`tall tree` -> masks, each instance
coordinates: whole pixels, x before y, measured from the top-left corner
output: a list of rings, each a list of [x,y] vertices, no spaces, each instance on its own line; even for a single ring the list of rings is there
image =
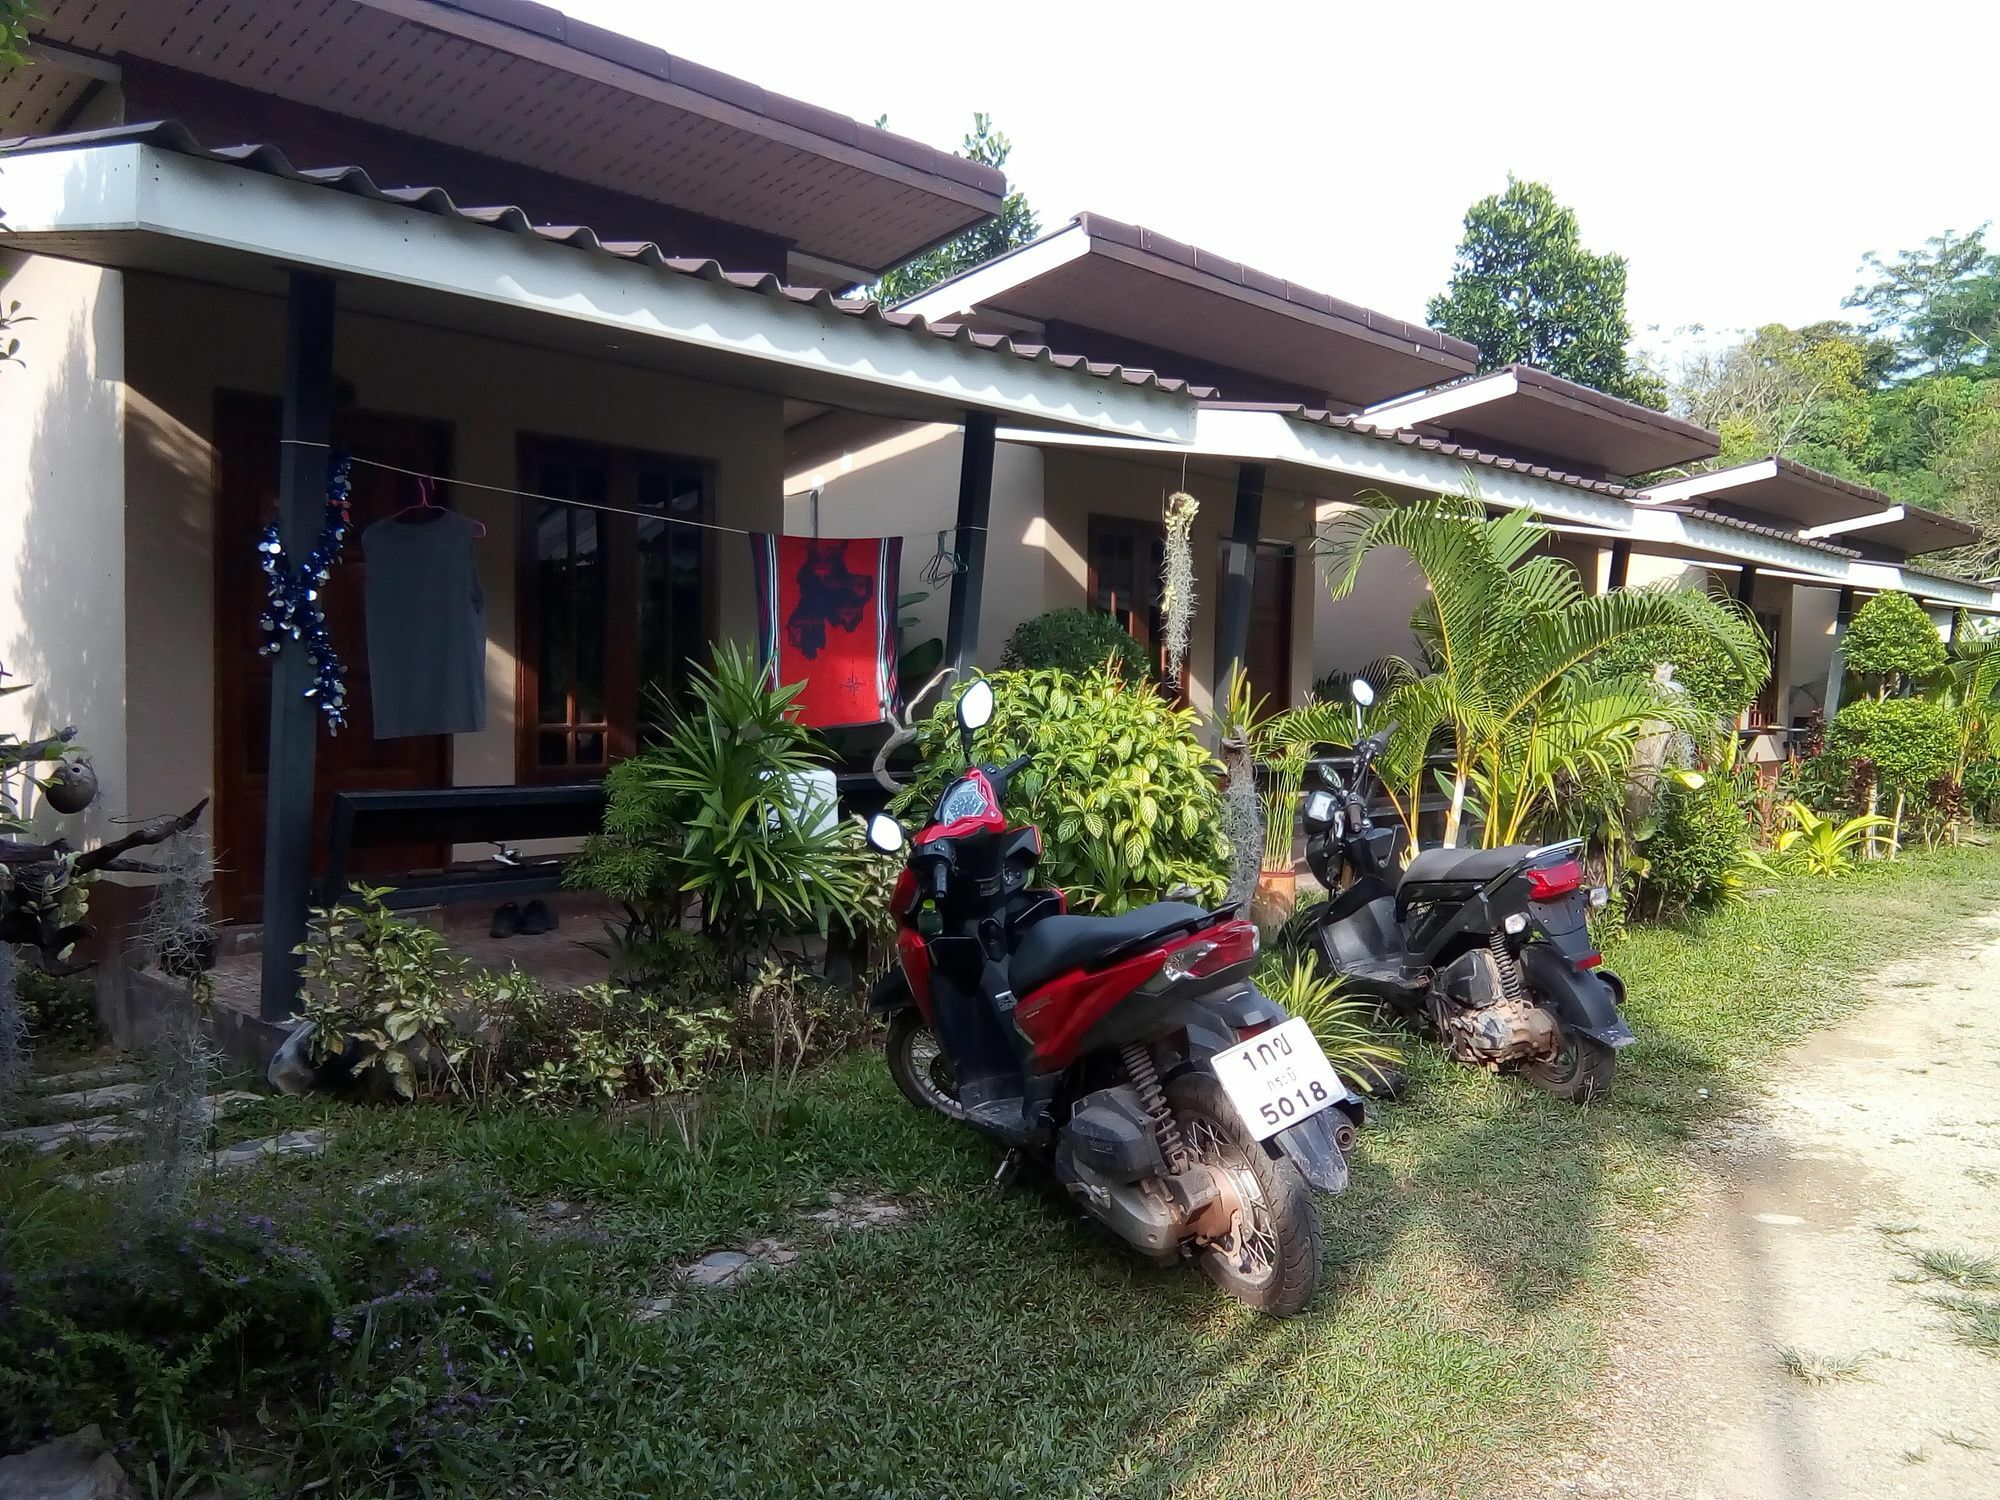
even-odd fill
[[[867,293],[885,305],[905,300],[945,280],[1034,239],[1040,232],[1038,217],[1018,190],[1009,190],[998,216],[887,272]],[[964,137],[958,156],[1002,170],[1011,153],[1011,140],[993,128],[990,115],[975,112],[973,130]],[[876,123],[886,124],[886,115]]]
[[[1510,177],[1505,192],[1482,199],[1470,208],[1448,290],[1431,301],[1426,312],[1431,328],[1478,344],[1482,370],[1525,362],[1612,395],[1657,407],[1666,404],[1664,383],[1627,354],[1632,335],[1625,305],[1628,264],[1621,255],[1594,254],[1582,246],[1576,216],[1544,185]]]
[[[2000,254],[1987,250],[1984,225],[1964,235],[1949,231],[1930,237],[1920,249],[1903,251],[1888,260],[1873,251],[1863,257],[1863,270],[1873,278],[1856,287],[1844,303],[1870,314],[1869,332],[1894,339],[1898,347],[1897,373],[2000,375]]]

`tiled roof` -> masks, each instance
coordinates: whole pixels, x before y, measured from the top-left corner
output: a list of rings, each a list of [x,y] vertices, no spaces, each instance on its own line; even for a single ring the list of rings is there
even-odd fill
[[[1525,474],[1562,485],[1631,502],[1637,501],[1642,491],[1616,482],[1591,479],[1539,464],[1490,453],[1409,430],[1384,429],[1355,414],[1341,414],[1301,406],[1207,401],[1203,404],[1218,409],[1270,411],[1295,419],[1346,431],[1472,463]],[[1801,537],[1796,533],[1697,508],[1669,506],[1655,507],[1693,515],[1708,523],[1779,539],[1836,556],[1855,558],[1861,553],[1820,540]]]
[[[1201,396],[1208,390],[1147,370],[1100,362],[945,322],[933,323],[922,316],[889,310],[870,300],[836,297],[824,289],[790,286],[771,273],[730,272],[714,260],[669,256],[652,242],[605,242],[586,226],[537,225],[517,206],[460,207],[444,188],[433,186],[381,187],[359,166],[296,168],[277,147],[259,143],[207,149],[177,122],[162,121],[66,135],[0,140],[0,155],[137,144],[254,171],[269,176],[558,243],[592,254],[607,256],[737,288],[744,292],[832,310],[866,321],[1124,383]]]

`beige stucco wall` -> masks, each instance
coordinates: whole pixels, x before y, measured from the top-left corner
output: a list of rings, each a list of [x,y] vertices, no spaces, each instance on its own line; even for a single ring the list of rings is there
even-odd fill
[[[260,601],[214,599],[214,546],[249,546],[252,539],[214,537],[210,442],[216,390],[235,389],[276,395],[280,391],[285,309],[277,299],[148,276],[127,276],[127,528],[133,803],[142,807],[179,806],[211,789],[214,772],[214,621],[217,608],[255,611]],[[511,487],[517,484],[517,438],[528,432],[709,459],[716,464],[718,518],[730,524],[770,530],[782,526],[782,416],[779,398],[405,323],[344,313],[337,320],[335,373],[352,387],[356,407],[451,423],[456,478]],[[453,773],[457,785],[502,784],[515,780],[515,591],[518,500],[461,488],[454,502],[489,528],[479,554],[489,633],[487,726],[454,740]],[[725,535],[716,548],[721,630],[746,640],[755,628],[747,543]]]
[[[904,424],[846,414],[830,414],[788,433],[784,525],[787,534],[812,535],[814,524],[812,492],[818,490],[818,530],[823,536],[903,536],[902,592],[930,595],[904,614],[916,621],[905,633],[910,643],[945,635],[951,584],[930,584],[922,575],[938,553],[938,532],[955,524],[962,448],[961,429],[946,424]],[[1038,527],[1043,513],[1043,465],[1040,450],[1022,444],[996,444],[979,637],[974,648],[978,664],[995,666],[1008,636],[1019,623],[1041,611],[1042,567]],[[946,547],[962,551],[955,533],[944,538]]]
[[[127,746],[122,437],[123,313],[120,274],[45,258],[0,253],[0,303],[21,302],[19,363],[0,366],[0,661],[27,690],[0,699],[0,725],[27,739],[74,724],[101,780],[100,800],[88,815],[60,821],[68,835],[102,835],[116,818],[148,806],[132,785]],[[35,825],[46,830],[57,820],[37,808]]]

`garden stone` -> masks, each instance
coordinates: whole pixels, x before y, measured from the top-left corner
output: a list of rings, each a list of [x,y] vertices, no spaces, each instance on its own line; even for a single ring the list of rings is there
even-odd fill
[[[118,1083],[136,1081],[140,1076],[137,1068],[127,1064],[113,1064],[60,1074],[48,1075],[29,1081],[26,1092],[42,1094],[78,1091]]]
[[[851,1196],[836,1191],[828,1194],[829,1207],[806,1215],[809,1221],[836,1231],[845,1232],[894,1227],[905,1223],[913,1216],[910,1208],[891,1199],[867,1196]]]
[[[690,1286],[717,1288],[733,1285],[743,1276],[750,1263],[749,1255],[740,1251],[717,1251],[705,1256],[680,1272],[683,1281]]]
[[[136,1492],[113,1456],[107,1452],[100,1428],[94,1423],[74,1433],[12,1457],[0,1458],[0,1500],[136,1500]]]
[[[213,1172],[239,1170],[273,1158],[317,1155],[324,1152],[334,1135],[331,1129],[314,1128],[246,1141],[210,1154],[203,1169]],[[78,1189],[118,1184],[142,1169],[148,1164],[135,1163],[90,1174],[81,1174],[63,1179],[70,1186]],[[0,1492],[0,1500],[5,1500],[4,1492]]]
[[[141,1128],[128,1116],[108,1115],[79,1120],[73,1119],[32,1126],[13,1128],[0,1133],[0,1144],[26,1146],[46,1155],[72,1145],[84,1146],[117,1144],[136,1138]]]
[[[43,1100],[45,1107],[78,1116],[95,1114],[127,1107],[141,1102],[146,1092],[146,1084],[136,1081],[50,1095]]]

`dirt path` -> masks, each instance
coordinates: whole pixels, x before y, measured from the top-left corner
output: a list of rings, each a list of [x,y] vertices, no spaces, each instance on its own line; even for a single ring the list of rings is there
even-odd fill
[[[2000,1495],[2000,1349],[1984,1351],[1959,1341],[1952,1315],[1933,1300],[1955,1289],[1924,1274],[1915,1257],[1928,1250],[2000,1257],[2000,918],[1989,918],[1966,939],[1872,977],[1870,1008],[1794,1052],[1763,1102],[1729,1121],[1696,1151],[1702,1181],[1696,1210],[1647,1246],[1650,1269],[1636,1281],[1587,1438],[1520,1493],[1682,1500],[1814,1500],[1920,1494],[1930,1500],[1990,1500]],[[1783,1350],[1803,1355],[1821,1383],[1787,1372]],[[2000,1309],[2000,1290],[1975,1295]]]

